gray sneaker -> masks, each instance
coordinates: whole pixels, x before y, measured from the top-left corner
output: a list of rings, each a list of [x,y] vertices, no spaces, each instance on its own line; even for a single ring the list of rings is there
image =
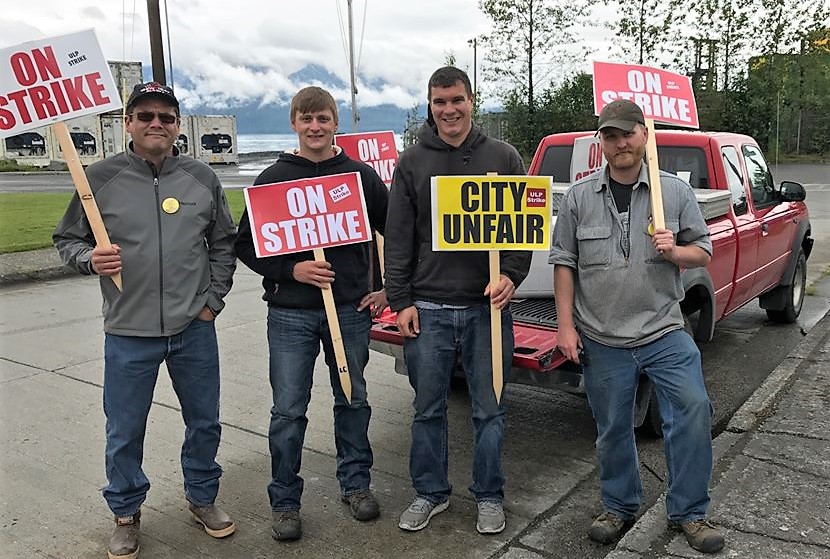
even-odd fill
[[[410,506],[401,514],[399,522],[399,528],[409,531],[417,531],[426,527],[433,516],[447,510],[449,506],[449,500],[438,504],[434,504],[427,500],[421,497],[416,497]]]
[[[478,511],[478,516],[476,526],[477,531],[481,534],[496,534],[502,532],[506,526],[505,516],[502,503],[490,501],[481,501],[477,503]]]

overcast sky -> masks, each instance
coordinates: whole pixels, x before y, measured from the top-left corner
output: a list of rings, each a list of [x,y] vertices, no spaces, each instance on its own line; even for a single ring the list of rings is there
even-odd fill
[[[264,102],[290,99],[297,87],[285,77],[311,63],[323,66],[348,83],[347,32],[347,0],[167,0],[173,64],[177,74],[184,73],[198,85],[191,91],[177,86],[177,93],[186,106],[205,101],[217,106],[255,99]],[[354,0],[355,46],[360,73],[370,79],[378,77],[391,85],[379,90],[359,87],[358,106],[392,103],[407,108],[425,97],[425,82],[433,70],[444,63],[447,51],[454,53],[459,67],[468,69],[472,78],[473,52],[467,40],[490,31],[490,23],[477,6],[479,0]],[[149,68],[150,56],[146,0],[3,0],[0,15],[0,47],[93,27],[108,60],[138,60]],[[340,100],[349,101],[348,87],[332,93]],[[481,49],[478,54],[479,80],[483,63]],[[160,0],[163,24],[165,0]]]

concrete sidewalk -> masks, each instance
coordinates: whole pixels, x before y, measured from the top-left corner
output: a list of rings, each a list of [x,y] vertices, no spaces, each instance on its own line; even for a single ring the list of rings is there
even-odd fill
[[[830,315],[826,315],[784,361],[775,370],[733,417],[727,428],[715,441],[715,470],[709,519],[724,531],[726,542],[725,550],[713,556],[751,558],[825,558],[830,556],[830,416],[827,412],[830,405]],[[666,522],[665,494],[645,513],[606,559],[637,559],[678,557],[689,558],[706,556],[689,548],[683,536],[669,529]]]
[[[235,301],[230,313],[223,313],[226,375],[224,413],[227,419],[222,455],[230,470],[224,502],[240,521],[240,534],[227,544],[204,541],[204,534],[181,522],[175,447],[180,443],[175,400],[168,386],[161,388],[149,439],[164,447],[164,452],[150,452],[147,466],[165,474],[156,477],[159,488],[148,511],[147,556],[192,556],[181,551],[192,548],[204,557],[322,556],[409,557],[447,556],[540,559],[551,556],[540,548],[516,541],[523,528],[556,500],[553,485],[564,483],[559,475],[541,482],[525,464],[528,448],[516,449],[510,471],[529,471],[530,478],[512,483],[535,488],[536,501],[530,502],[527,491],[510,508],[509,530],[497,538],[479,539],[469,529],[474,507],[462,497],[455,497],[456,514],[443,520],[421,539],[402,537],[394,526],[395,512],[406,506],[405,435],[410,394],[404,380],[388,374],[391,364],[381,361],[373,379],[379,391],[374,435],[378,451],[376,486],[384,506],[384,520],[358,529],[330,494],[336,494],[336,484],[328,473],[331,438],[328,430],[310,445],[304,465],[309,471],[308,510],[327,511],[326,515],[308,514],[310,536],[301,547],[275,548],[267,531],[267,512],[250,506],[261,501],[267,462],[255,410],[268,409],[268,396],[257,382],[250,355],[265,355],[261,339],[262,323],[249,324],[251,311]],[[773,558],[830,557],[830,416],[826,412],[830,400],[830,315],[825,316],[750,398],[715,442],[715,471],[710,519],[724,531],[728,542],[720,557]],[[8,362],[9,371],[0,371],[0,381],[24,377],[5,416],[18,418],[3,425],[11,432],[30,433],[33,421],[51,433],[49,425],[67,425],[71,436],[59,428],[51,435],[47,463],[27,463],[24,447],[38,443],[37,438],[16,440],[17,448],[8,447],[5,462],[23,477],[23,485],[4,484],[0,502],[10,512],[22,504],[47,502],[51,493],[61,494],[60,508],[72,516],[94,520],[69,541],[75,557],[100,556],[110,528],[95,488],[101,485],[99,355],[100,339],[84,339],[84,332],[100,330],[100,316],[75,301],[82,295],[92,301],[99,301],[97,281],[76,282],[69,296],[39,287],[46,311],[18,305],[7,309],[12,315],[34,316],[5,342],[32,346],[25,353],[40,356],[42,370]],[[673,557],[702,557],[666,526],[664,499],[648,510],[610,553],[608,559],[643,559]],[[61,265],[54,248],[0,256],[0,285],[72,273]],[[44,546],[33,556],[51,556],[50,531],[71,526],[47,510],[38,527],[18,509],[14,517],[0,519],[0,536],[15,534],[16,550],[27,549],[32,541]],[[64,316],[46,312],[59,303],[74,317],[67,339],[54,338],[62,323],[45,332],[54,353],[72,358],[61,364],[32,337],[45,312],[53,322]],[[251,303],[259,311],[257,278],[241,278],[233,296]],[[564,459],[577,477],[587,476],[593,464],[560,456],[557,468],[547,464],[540,471],[565,471]],[[318,393],[315,423],[323,425],[328,410]],[[54,473],[63,470],[77,482],[61,488]],[[565,431],[587,422],[587,412],[579,406],[579,421],[563,423]],[[547,542],[555,541],[558,525],[538,536]],[[562,442],[568,436],[546,427],[547,436]],[[471,457],[453,460],[465,472]],[[0,559],[12,556],[0,546]],[[365,541],[382,543],[370,549]]]

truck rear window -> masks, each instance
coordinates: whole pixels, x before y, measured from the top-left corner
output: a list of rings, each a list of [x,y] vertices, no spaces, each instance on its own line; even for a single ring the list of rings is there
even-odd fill
[[[542,176],[552,176],[554,182],[559,182],[570,183],[570,172],[572,149],[572,145],[563,146],[549,146],[545,151],[540,165],[538,174]]]
[[[710,183],[706,158],[703,148],[687,146],[658,146],[658,159],[661,170],[678,175],[689,183],[694,189],[710,189]],[[568,145],[548,146],[542,158],[538,174],[544,176],[552,176],[554,182],[566,183],[570,182],[570,171],[572,151],[572,146]]]
[[[707,162],[704,150],[698,147],[682,146],[658,146],[658,156],[659,166],[661,170],[677,175],[686,181],[695,189],[709,189],[710,185]]]

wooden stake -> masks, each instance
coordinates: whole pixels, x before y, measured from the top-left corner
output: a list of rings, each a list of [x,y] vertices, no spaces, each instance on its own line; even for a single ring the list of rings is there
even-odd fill
[[[492,375],[493,387],[497,403],[500,403],[504,383],[503,374],[503,366],[501,310],[491,303],[491,337],[492,359]],[[500,252],[497,250],[489,250],[490,287],[491,291],[500,283]]]
[[[344,346],[332,290],[331,287],[325,289],[321,289],[333,348],[335,356],[340,383],[348,403],[351,403],[352,388],[349,373],[349,369]],[[314,254],[315,260],[319,262],[325,262],[324,248],[314,248]]]
[[[64,121],[60,121],[51,125],[58,139],[62,152],[92,231],[97,245],[104,248],[111,248],[111,243],[87,179],[68,129]],[[109,277],[120,291],[122,291],[122,284],[121,273]]]
[[[492,377],[493,387],[497,403],[500,403],[502,393],[504,384],[503,373],[503,363],[501,310],[491,303],[490,307],[491,311],[491,343],[492,365]],[[496,250],[489,250],[489,259],[490,287],[491,291],[497,287],[500,281],[500,251]],[[487,176],[498,175],[494,172],[488,172]]]
[[[649,179],[649,186],[652,214],[652,222],[655,229],[665,229],[665,222],[659,168],[659,162],[657,152],[655,127],[653,118],[645,118],[646,126],[648,130],[648,139],[646,147],[646,159],[648,167]]]

